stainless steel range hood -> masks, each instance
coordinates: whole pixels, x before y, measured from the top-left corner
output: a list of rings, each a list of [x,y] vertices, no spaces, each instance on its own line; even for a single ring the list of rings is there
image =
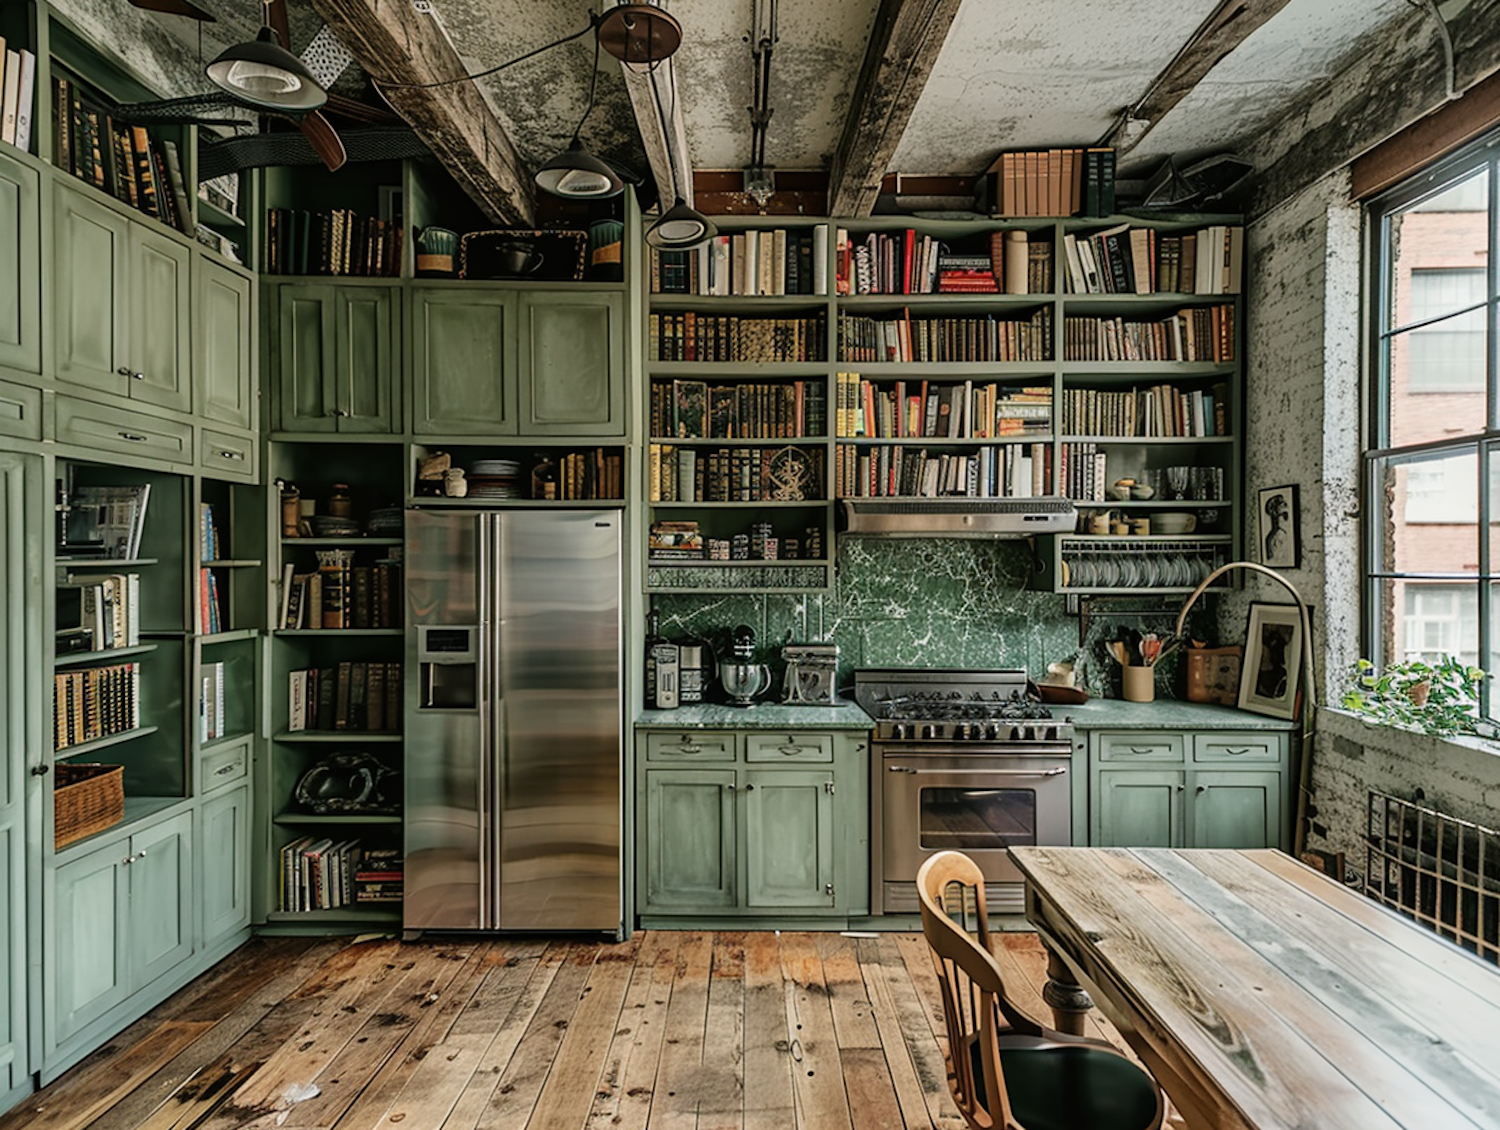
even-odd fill
[[[940,537],[1002,538],[1073,532],[1077,520],[1074,501],[1058,497],[1004,498],[953,497],[949,498],[861,498],[844,500],[847,523],[846,534],[895,537]]]

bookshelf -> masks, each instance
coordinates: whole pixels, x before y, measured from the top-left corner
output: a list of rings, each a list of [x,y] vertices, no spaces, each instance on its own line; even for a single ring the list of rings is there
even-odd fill
[[[643,535],[647,592],[817,590],[831,585],[840,498],[950,494],[1005,497],[1065,493],[1080,505],[1079,532],[1047,539],[1040,585],[1063,594],[1186,592],[1213,566],[1237,555],[1241,453],[1241,238],[1235,217],[963,219],[874,217],[857,221],[723,217],[720,245],[645,263],[649,445],[642,456],[648,503]],[[669,407],[700,384],[706,388],[821,389],[828,407],[825,426],[770,440],[685,434]],[[727,450],[731,464],[773,444],[791,447],[817,467],[822,493],[789,503],[701,490],[699,464]],[[758,232],[757,248],[822,228],[826,293],[765,293],[764,267],[753,285],[735,267],[740,237]],[[820,527],[826,561],[712,560],[708,545],[767,521],[779,546]],[[1150,497],[1109,494],[1120,479],[1154,486]],[[689,548],[653,557],[651,529],[665,533],[655,543]]]

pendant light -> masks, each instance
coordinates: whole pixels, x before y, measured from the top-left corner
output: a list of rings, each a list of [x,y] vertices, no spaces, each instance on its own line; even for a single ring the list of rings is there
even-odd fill
[[[579,138],[581,128],[594,107],[600,45],[600,39],[596,29],[594,58],[589,93],[584,113],[574,131],[568,147],[541,166],[534,177],[541,189],[559,197],[573,199],[601,199],[614,196],[623,191],[623,181],[609,165],[588,151]]]
[[[644,237],[647,243],[654,248],[666,250],[685,250],[693,248],[716,236],[718,228],[708,218],[686,203],[677,185],[677,172],[671,144],[672,130],[662,106],[656,79],[656,72],[653,68],[649,76],[654,101],[663,131],[663,140],[667,153],[667,162],[675,197],[674,204],[661,215],[646,231]],[[675,99],[675,71],[673,77]]]
[[[326,103],[327,95],[306,66],[296,57],[282,47],[274,30],[269,26],[263,26],[256,39],[229,47],[206,67],[207,77],[218,86],[242,101],[265,109],[303,113],[315,111]]]

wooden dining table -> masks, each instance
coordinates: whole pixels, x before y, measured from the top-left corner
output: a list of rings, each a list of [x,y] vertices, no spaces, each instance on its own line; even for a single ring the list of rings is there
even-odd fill
[[[1497,1130],[1500,1126],[1500,974],[1495,967],[1279,851],[1018,847],[1010,855],[1027,880],[1027,914],[1050,953],[1045,997],[1061,1030],[1079,1032],[1091,996],[1160,1082],[1191,1127],[1255,1130]]]

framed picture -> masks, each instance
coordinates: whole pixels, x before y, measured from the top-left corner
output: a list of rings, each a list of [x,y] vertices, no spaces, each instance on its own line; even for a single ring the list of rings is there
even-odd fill
[[[1298,487],[1293,484],[1262,489],[1258,492],[1257,531],[1261,563],[1269,567],[1282,568],[1298,568],[1300,563]]]
[[[1251,604],[1239,686],[1238,708],[1278,718],[1294,719],[1298,710],[1303,650],[1302,625],[1297,605],[1258,603]]]

